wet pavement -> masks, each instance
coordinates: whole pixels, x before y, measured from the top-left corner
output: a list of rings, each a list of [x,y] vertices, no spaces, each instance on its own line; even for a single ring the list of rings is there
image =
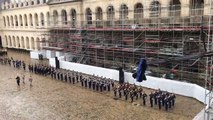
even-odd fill
[[[177,96],[175,107],[169,110],[168,112],[163,109],[158,111],[158,106],[154,106],[154,108],[150,108],[149,102],[146,106],[141,106],[139,100],[131,104],[129,100],[125,102],[124,98],[116,100],[113,99],[113,92],[110,93],[108,92],[103,93],[97,92],[81,87],[80,84],[75,84],[75,85],[56,80],[54,80],[49,77],[45,77],[33,74],[32,73],[33,81],[33,87],[30,87],[28,79],[30,74],[29,72],[25,72],[22,70],[18,70],[8,66],[0,64],[0,120],[190,120],[205,106],[197,101],[193,99],[186,97],[181,96]],[[9,56],[27,61],[33,63],[38,63],[38,61],[29,59],[29,53],[24,53],[9,51]],[[25,74],[26,82],[24,85],[21,81],[21,87],[17,86],[15,78],[17,74]],[[150,89],[145,89],[146,93],[150,93]]]

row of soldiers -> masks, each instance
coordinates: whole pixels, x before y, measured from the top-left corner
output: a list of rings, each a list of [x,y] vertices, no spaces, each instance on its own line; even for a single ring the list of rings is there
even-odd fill
[[[147,95],[146,94],[143,90],[142,87],[139,87],[134,84],[124,83],[126,84],[118,84],[118,85],[114,87],[114,95],[116,98],[118,93],[118,97],[121,98],[122,96],[122,94],[125,98],[125,100],[128,100],[128,97],[132,98],[131,99],[131,103],[132,101],[133,103],[134,99],[138,100],[138,98],[146,98]],[[146,104],[145,102],[144,104]]]
[[[113,86],[114,88],[114,80],[101,77],[93,75],[89,75],[74,71],[68,71],[70,72],[58,70],[53,70],[52,72],[51,70],[50,76],[51,74],[51,78],[59,80],[66,82],[72,83],[73,84],[77,83],[81,83],[81,86],[87,88],[102,92],[103,91],[110,91]]]
[[[54,68],[46,65],[40,64],[30,65],[29,63],[28,68],[28,69],[31,73],[32,72],[36,74],[39,74],[45,76],[49,75],[50,73],[51,75],[51,71],[55,69]]]
[[[92,75],[86,75],[88,76],[84,76],[83,79],[79,80],[81,81],[81,86],[87,88],[87,86],[90,90],[91,89],[102,92],[105,91],[111,91],[111,88],[114,87],[114,80],[105,78]]]
[[[128,83],[124,83],[126,84],[119,84],[115,87],[114,88],[114,96],[117,97],[122,98],[122,94],[125,98],[125,100],[128,100],[128,97],[130,97],[132,103],[135,100],[142,99],[143,104],[144,106],[146,105],[147,97],[148,97],[144,90],[143,92],[143,90],[142,87],[139,87],[134,84],[132,85]],[[156,106],[157,104],[160,110],[162,106],[164,106],[166,111],[174,106],[176,97],[175,94],[167,92],[168,91],[162,91],[159,89],[155,91],[150,93],[149,96],[150,106],[153,107],[154,103]]]
[[[152,92],[151,92],[149,96],[150,96],[150,104],[152,108],[153,106],[153,104],[158,105],[158,106],[160,110],[162,106],[164,106],[166,111],[170,108],[172,108],[174,106],[176,97],[175,94],[167,92],[168,91],[162,91],[159,89],[160,90],[156,90]]]
[[[34,64],[36,65],[28,65],[28,67],[29,71],[35,73],[35,74],[39,74],[45,76],[50,75],[52,79],[55,79],[60,80],[66,82],[73,83],[71,84],[81,83],[81,86],[87,88],[102,92],[103,91],[110,91],[113,86],[114,88],[114,80],[101,77],[93,75],[89,75],[74,71],[68,71],[57,69],[54,68],[46,65],[38,64]]]
[[[6,65],[13,66],[15,68],[19,68],[17,69],[22,68],[25,70],[26,69],[26,65],[24,61],[18,60],[16,60],[11,57],[12,58],[5,57],[1,57],[0,59],[0,63]]]

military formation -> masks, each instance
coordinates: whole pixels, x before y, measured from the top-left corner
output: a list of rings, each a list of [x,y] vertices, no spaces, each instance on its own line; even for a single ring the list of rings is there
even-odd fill
[[[142,105],[146,106],[149,99],[150,108],[151,107],[158,106],[159,109],[163,109],[161,108],[164,107],[166,111],[167,111],[173,107],[174,107],[176,98],[175,94],[170,93],[166,91],[158,90],[152,91],[148,96],[141,86],[137,86],[134,84],[125,83],[123,84],[116,84],[115,86],[114,80],[108,78],[92,75],[90,75],[82,73],[75,71],[71,71],[67,70],[57,69],[48,65],[38,64],[29,64],[28,67],[28,71],[35,74],[52,77],[50,78],[73,84],[78,84],[78,85],[91,90],[99,92],[110,92],[113,88],[113,93],[115,98],[122,99],[122,98],[127,101],[130,100],[131,103],[139,100]],[[26,65],[24,61],[16,60],[12,58],[4,57],[0,57],[0,63],[2,64],[6,64],[13,67],[18,68],[18,69],[23,68],[23,70],[26,70]],[[20,78],[16,77],[18,86],[20,82]]]
[[[9,66],[13,66],[15,68],[19,68],[17,69],[23,68],[25,71],[26,66],[25,62],[20,60],[16,60],[11,57],[12,58],[4,57],[0,57],[0,63],[3,64],[8,64]]]
[[[175,101],[176,97],[175,94],[167,92],[168,91],[161,91],[160,89],[153,91],[149,94],[149,96],[147,95],[141,86],[140,87],[135,85],[136,84],[123,83],[125,84],[117,84],[114,88],[114,97],[116,97],[122,99],[123,96],[126,101],[127,101],[129,98],[131,103],[138,100],[141,100],[141,103],[145,106],[146,106],[148,99],[147,101],[148,96],[149,98],[150,107],[154,107],[152,106],[157,105],[160,110],[163,107],[165,107],[166,112],[167,111],[175,105]]]

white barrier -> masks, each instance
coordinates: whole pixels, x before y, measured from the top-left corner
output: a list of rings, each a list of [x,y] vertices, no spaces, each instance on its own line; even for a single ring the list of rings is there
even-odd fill
[[[160,78],[155,77],[147,76],[147,80],[140,83],[135,81],[136,80],[132,78],[132,73],[125,72],[124,77],[125,77],[125,81],[130,83],[134,83],[141,86],[154,89],[159,89],[163,90],[177,94],[194,98],[203,103],[205,102],[205,89],[195,84],[188,83],[177,81]],[[118,70],[107,69],[105,68],[97,67],[75,63],[68,62],[64,61],[60,61],[60,68],[66,69],[68,70],[72,70],[88,74],[93,75],[102,76],[104,77],[113,79],[118,81],[119,79],[119,74]],[[55,59],[51,58],[50,60],[50,64],[51,66],[55,66]]]
[[[31,51],[30,53],[30,57],[33,59],[39,59],[39,55],[42,55],[44,59],[45,57],[46,59],[46,54],[44,50],[40,51]]]

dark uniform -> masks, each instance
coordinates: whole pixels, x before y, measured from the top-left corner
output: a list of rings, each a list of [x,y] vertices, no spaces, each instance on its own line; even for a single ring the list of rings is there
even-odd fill
[[[142,96],[143,102],[144,107],[146,104],[146,100],[147,94],[145,92]]]
[[[154,94],[152,93],[148,96],[150,96],[150,104],[152,108],[153,106],[153,102]]]
[[[20,86],[20,77],[18,76],[16,77],[17,85]]]

